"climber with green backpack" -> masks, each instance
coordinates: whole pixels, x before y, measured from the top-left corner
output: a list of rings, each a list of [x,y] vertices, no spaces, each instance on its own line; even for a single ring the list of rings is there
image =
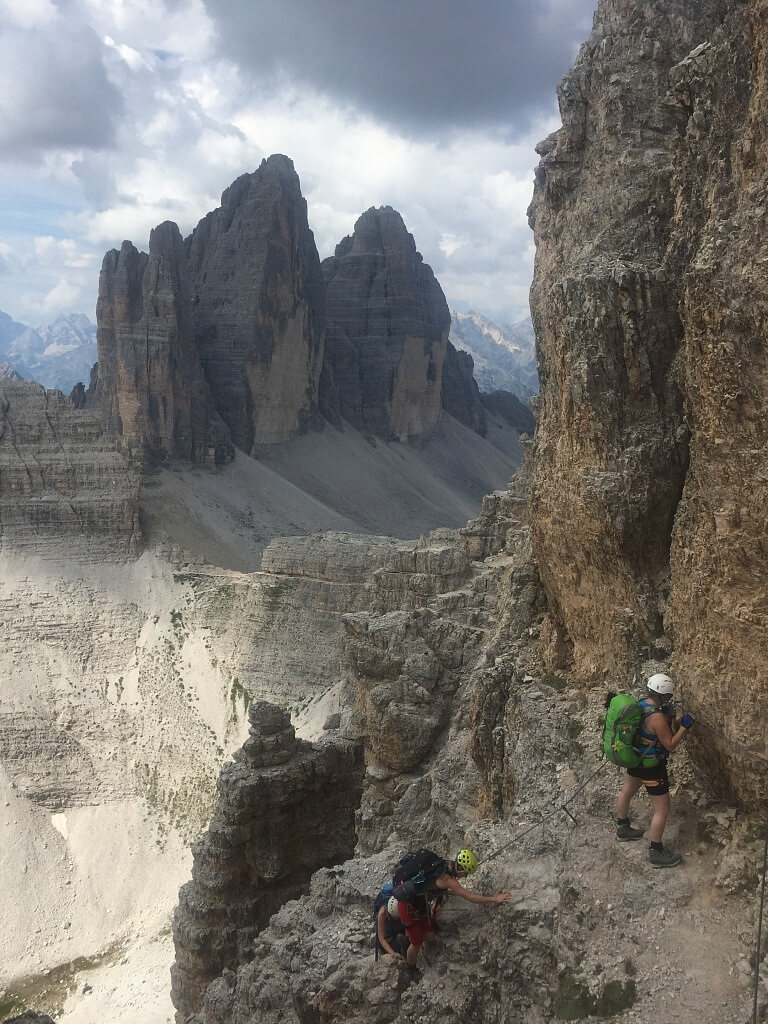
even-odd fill
[[[604,752],[607,759],[628,771],[618,798],[616,829],[616,838],[621,841],[639,840],[644,832],[632,827],[629,816],[630,801],[643,784],[652,802],[653,813],[650,830],[649,861],[654,868],[673,867],[681,863],[683,857],[664,848],[662,838],[670,808],[669,781],[666,762],[669,755],[685,737],[694,720],[690,714],[684,714],[678,726],[673,717],[674,681],[665,673],[656,673],[648,679],[646,696],[640,699],[626,694],[609,694],[604,730]]]

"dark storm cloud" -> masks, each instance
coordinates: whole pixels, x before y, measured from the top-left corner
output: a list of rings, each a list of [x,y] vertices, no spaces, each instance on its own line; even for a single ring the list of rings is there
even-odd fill
[[[388,0],[205,0],[206,7],[218,28],[221,51],[265,83],[278,87],[284,78],[320,91],[406,131],[470,127],[525,129],[536,114],[553,105],[555,84],[567,69],[580,42],[588,36],[595,0]]]
[[[44,30],[26,31],[20,28],[7,28],[0,35],[0,142],[7,156],[45,149],[84,147],[97,148],[110,145],[114,138],[115,124],[123,109],[122,96],[108,78],[103,62],[103,46],[93,31],[83,24],[74,24],[60,17],[57,22]]]

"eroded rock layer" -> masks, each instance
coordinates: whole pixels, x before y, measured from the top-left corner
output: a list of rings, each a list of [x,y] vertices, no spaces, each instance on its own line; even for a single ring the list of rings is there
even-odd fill
[[[324,410],[332,418],[336,412],[360,430],[384,438],[420,435],[436,424],[440,415],[442,373],[450,324],[450,314],[442,291],[431,270],[424,262],[399,213],[388,206],[366,211],[355,224],[354,234],[342,240],[333,256],[322,262],[327,291],[326,363],[334,384],[329,383]]]
[[[645,659],[667,657],[675,643],[674,667],[685,688],[685,701],[707,721],[766,756],[766,659],[764,642],[766,455],[766,236],[766,109],[765,2],[602,0],[592,34],[559,90],[564,128],[543,143],[531,216],[538,244],[532,305],[538,341],[541,396],[532,495],[533,544],[553,612],[553,664],[573,661],[582,678],[623,678],[640,672]],[[746,798],[766,793],[745,749],[722,747],[710,731],[705,741]],[[732,699],[748,685],[749,702]]]
[[[355,843],[354,817],[359,801],[363,769],[360,748],[350,743],[328,741],[315,746],[297,741],[289,715],[276,706],[260,700],[249,707],[250,735],[219,776],[219,804],[207,832],[194,849],[193,880],[182,888],[174,923],[176,962],[172,972],[173,998],[179,1022],[201,1007],[206,988],[225,968],[230,970],[251,959],[250,949],[256,936],[279,906],[306,890],[311,874],[321,866],[339,863],[352,855]]]
[[[136,555],[139,539],[139,479],[113,441],[103,436],[98,418],[91,412],[76,409],[69,399],[32,382],[0,380],[0,551],[22,551],[52,557],[65,553],[86,562],[127,559]]]

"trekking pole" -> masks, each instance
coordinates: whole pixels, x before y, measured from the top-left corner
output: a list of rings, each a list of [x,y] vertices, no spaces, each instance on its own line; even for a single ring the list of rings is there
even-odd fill
[[[753,1009],[753,1024],[757,1024],[758,1020],[758,996],[759,988],[761,955],[763,914],[765,898],[766,874],[768,870],[768,822],[766,822],[766,831],[763,864],[760,905],[758,922],[757,945],[755,961],[755,975]]]

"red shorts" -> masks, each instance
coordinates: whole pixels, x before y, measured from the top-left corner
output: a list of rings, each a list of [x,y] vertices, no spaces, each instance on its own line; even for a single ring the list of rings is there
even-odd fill
[[[436,931],[428,915],[420,916],[415,916],[414,908],[407,902],[399,902],[398,907],[400,919],[405,926],[407,936],[410,943],[416,947],[420,947],[428,935]]]

